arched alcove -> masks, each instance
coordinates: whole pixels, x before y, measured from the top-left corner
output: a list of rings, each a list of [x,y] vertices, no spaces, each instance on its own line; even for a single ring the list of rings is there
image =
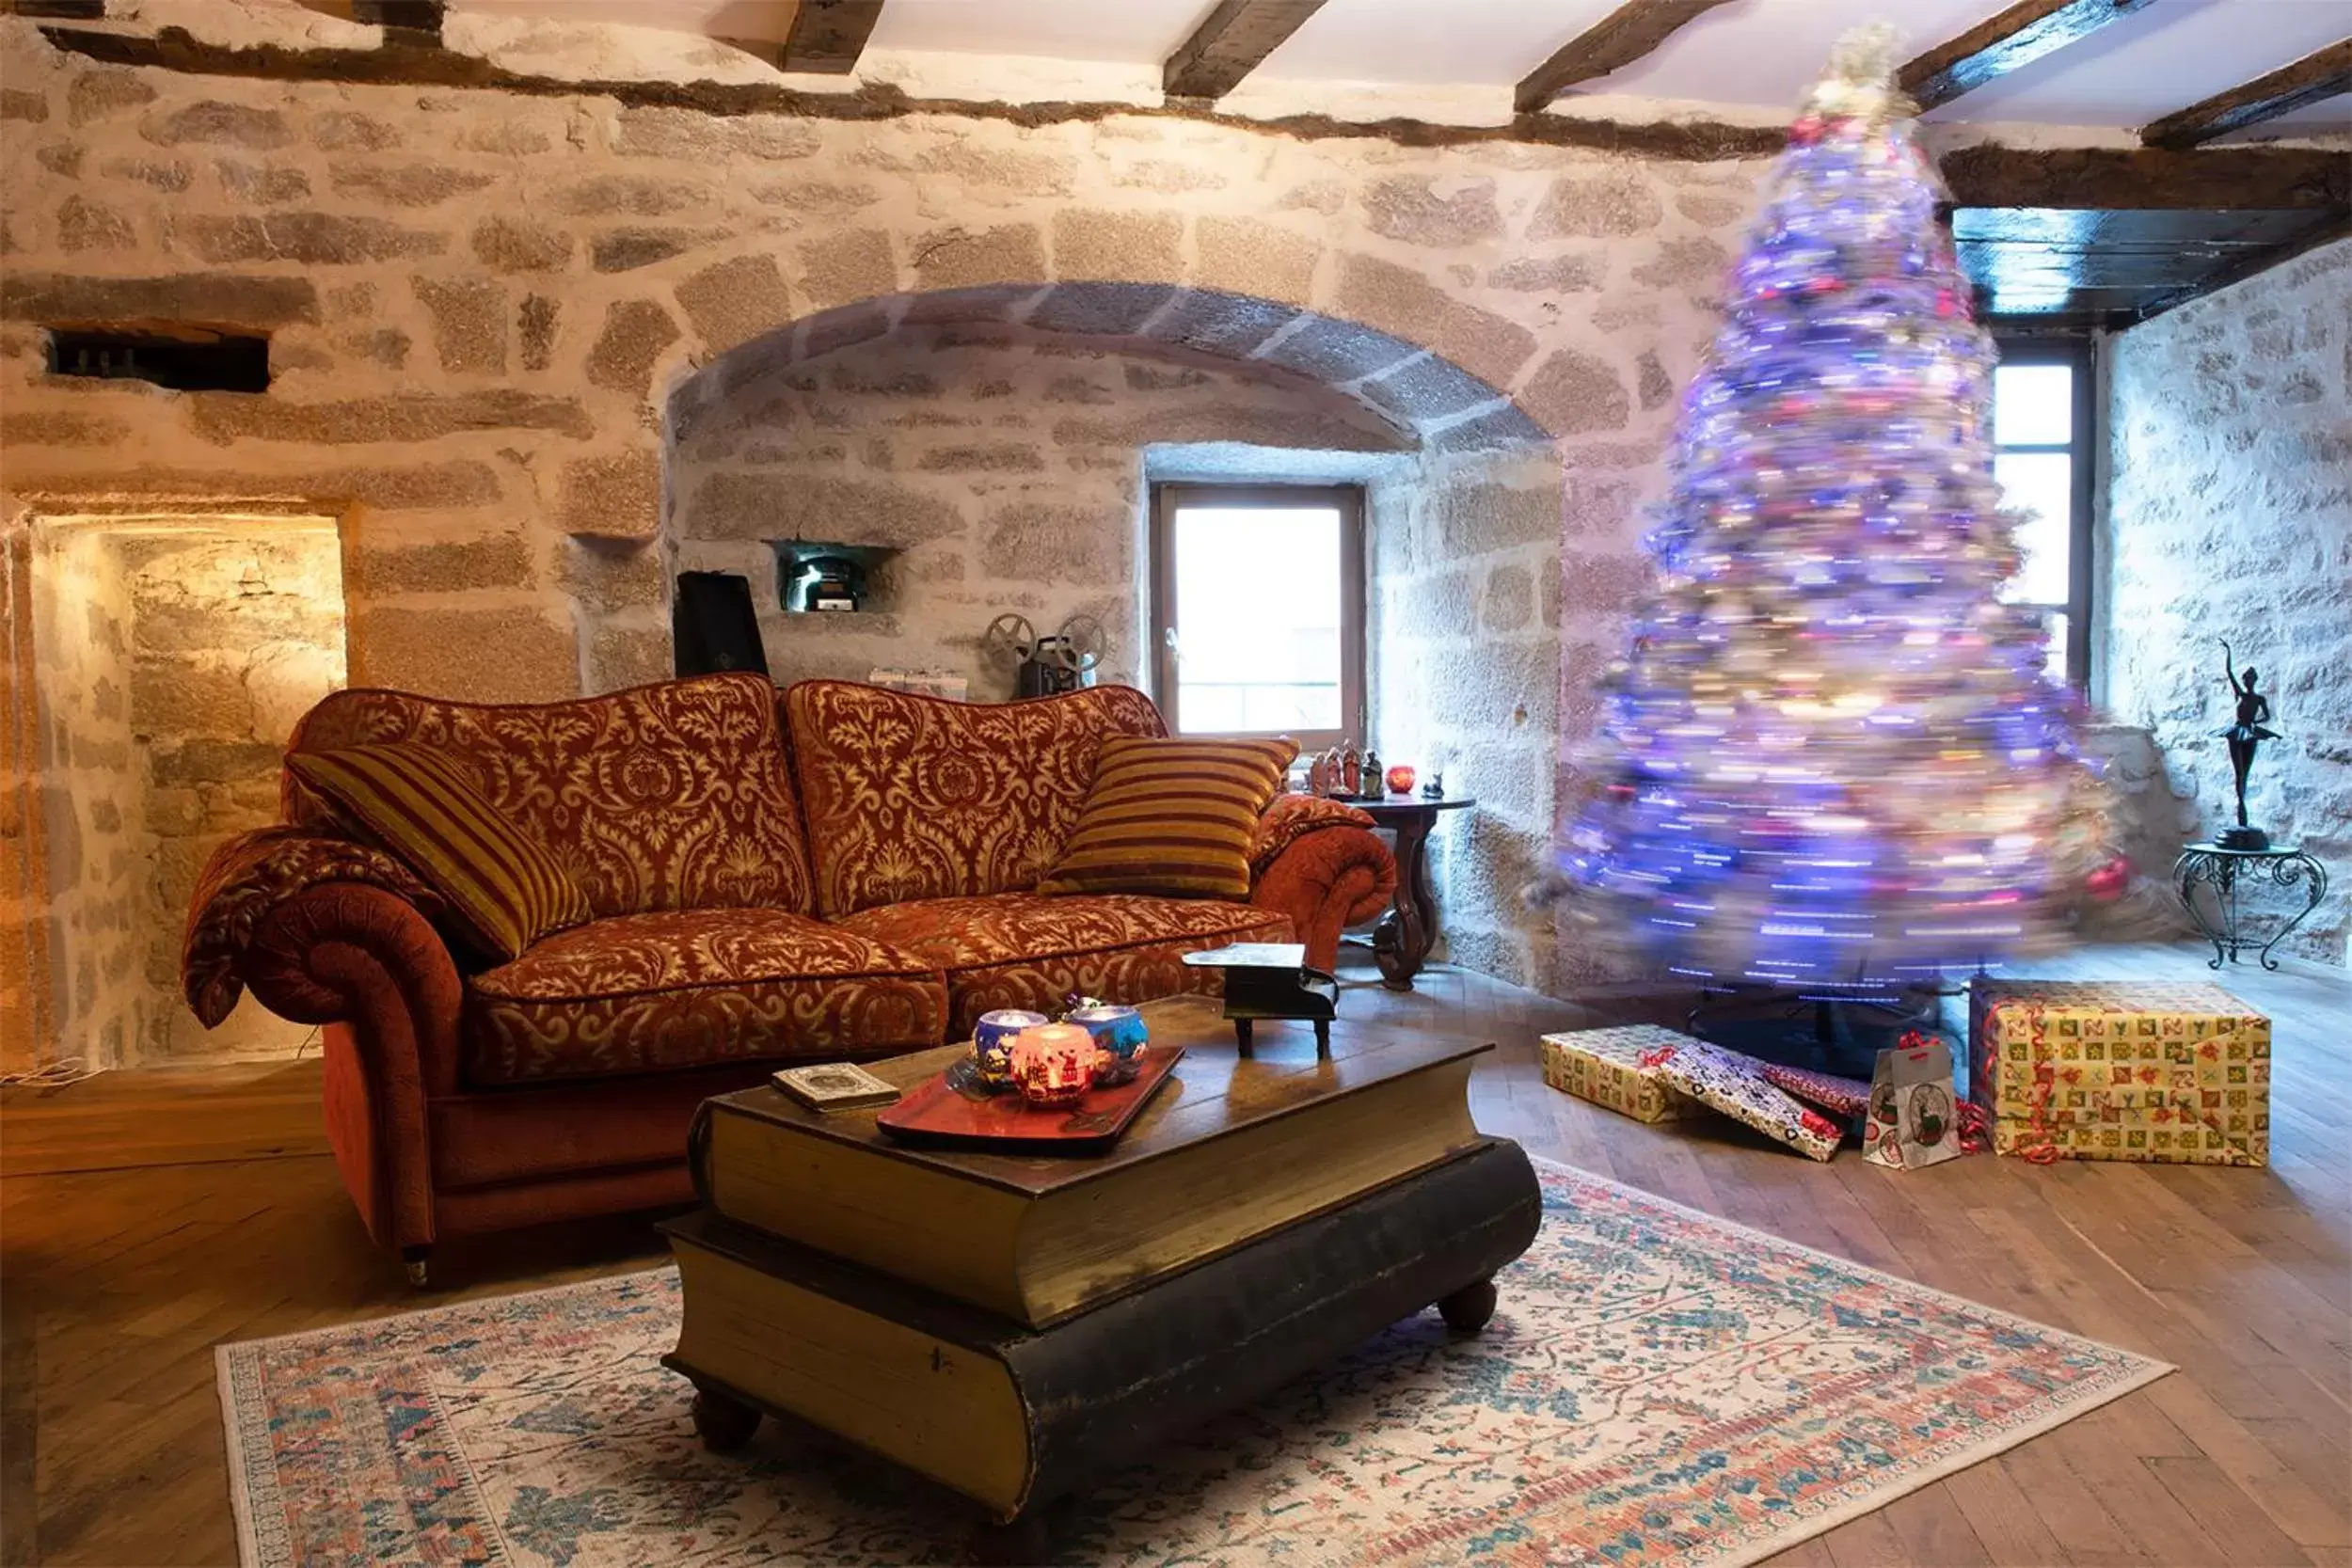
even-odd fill
[[[1499,390],[1432,352],[1364,325],[1232,293],[1120,283],[966,289],[867,300],[791,322],[727,351],[678,380],[666,396],[660,556],[666,578],[685,569],[739,572],[751,582],[774,675],[865,677],[879,667],[936,670],[966,678],[973,697],[1008,696],[1009,673],[981,657],[982,631],[999,612],[1017,611],[1046,631],[1079,614],[1108,631],[1102,679],[1146,684],[1146,511],[1151,482],[1165,477],[1359,482],[1381,501],[1374,528],[1408,517],[1437,462],[1549,447],[1541,431]],[[868,602],[856,612],[789,613],[784,606],[779,546],[822,541],[871,551]],[[613,670],[607,681],[660,672]]]

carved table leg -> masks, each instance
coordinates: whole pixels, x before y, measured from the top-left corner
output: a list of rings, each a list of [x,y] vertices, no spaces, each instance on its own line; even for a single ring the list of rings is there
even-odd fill
[[[707,1450],[723,1453],[739,1449],[752,1439],[763,1416],[759,1410],[710,1387],[698,1386],[691,1406],[691,1420]]]
[[[1498,1301],[1497,1288],[1490,1277],[1460,1289],[1439,1299],[1437,1306],[1442,1319],[1450,1329],[1459,1334],[1473,1335],[1479,1332],[1490,1319]]]
[[[1373,936],[1374,953],[1387,989],[1410,991],[1414,977],[1422,967],[1434,940],[1434,897],[1427,879],[1425,846],[1435,814],[1426,812],[1401,818],[1394,824],[1398,883],[1391,909],[1380,918]]]

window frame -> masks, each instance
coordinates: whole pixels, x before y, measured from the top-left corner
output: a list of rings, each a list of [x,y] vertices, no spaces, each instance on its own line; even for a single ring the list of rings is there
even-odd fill
[[[1360,484],[1162,482],[1150,486],[1151,629],[1154,695],[1171,735],[1196,734],[1210,737],[1248,737],[1285,735],[1298,742],[1303,753],[1313,753],[1363,735],[1366,711],[1366,565],[1364,531],[1365,493]],[[1171,635],[1177,620],[1174,521],[1178,509],[1282,507],[1336,507],[1341,527],[1341,723],[1337,729],[1291,731],[1185,731],[1182,721],[1176,651]]]
[[[1986,434],[1992,452],[2064,452],[2070,459],[2068,597],[2063,606],[2036,602],[2028,607],[2042,610],[2062,609],[2067,617],[2066,680],[2075,690],[2087,692],[2090,682],[2094,469],[2097,438],[2094,341],[2087,336],[2029,335],[2002,329],[1994,327],[1997,366],[2065,365],[2071,369],[2073,403],[2069,443],[1999,445],[1990,425]]]

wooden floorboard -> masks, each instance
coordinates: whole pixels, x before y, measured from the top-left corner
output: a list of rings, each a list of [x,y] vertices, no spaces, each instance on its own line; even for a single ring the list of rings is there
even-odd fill
[[[1849,1153],[1820,1166],[1724,1123],[1643,1126],[1544,1087],[1534,1041],[1544,1031],[1674,1012],[1617,993],[1563,1004],[1441,967],[1407,997],[1352,985],[1342,1010],[1495,1038],[1471,1091],[1480,1124],[1548,1157],[1839,1256],[2175,1363],[2180,1372],[1780,1555],[1774,1568],[2088,1564],[2352,1566],[2352,979],[2300,966],[2221,977],[2275,1019],[2274,1164],[2268,1171],[1966,1159],[1918,1172],[1888,1172]],[[435,1264],[446,1286],[421,1297],[366,1242],[323,1151],[315,1061],[284,1065],[117,1074],[61,1089],[0,1091],[0,1563],[140,1564],[233,1563],[235,1550],[212,1361],[213,1345],[652,1265],[664,1254],[644,1215],[445,1246]],[[2195,954],[2184,948],[2089,951],[2040,972],[2122,979],[2208,979]]]

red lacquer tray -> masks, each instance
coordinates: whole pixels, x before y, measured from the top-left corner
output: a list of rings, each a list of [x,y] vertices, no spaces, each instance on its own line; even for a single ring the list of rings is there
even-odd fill
[[[898,1140],[916,1144],[1076,1154],[1099,1153],[1111,1147],[1158,1090],[1184,1052],[1182,1046],[1147,1045],[1137,1053],[1138,1074],[1130,1084],[1091,1089],[1069,1105],[1031,1108],[1015,1089],[986,1095],[976,1086],[956,1086],[970,1076],[951,1069],[919,1085],[876,1116],[877,1126]]]

